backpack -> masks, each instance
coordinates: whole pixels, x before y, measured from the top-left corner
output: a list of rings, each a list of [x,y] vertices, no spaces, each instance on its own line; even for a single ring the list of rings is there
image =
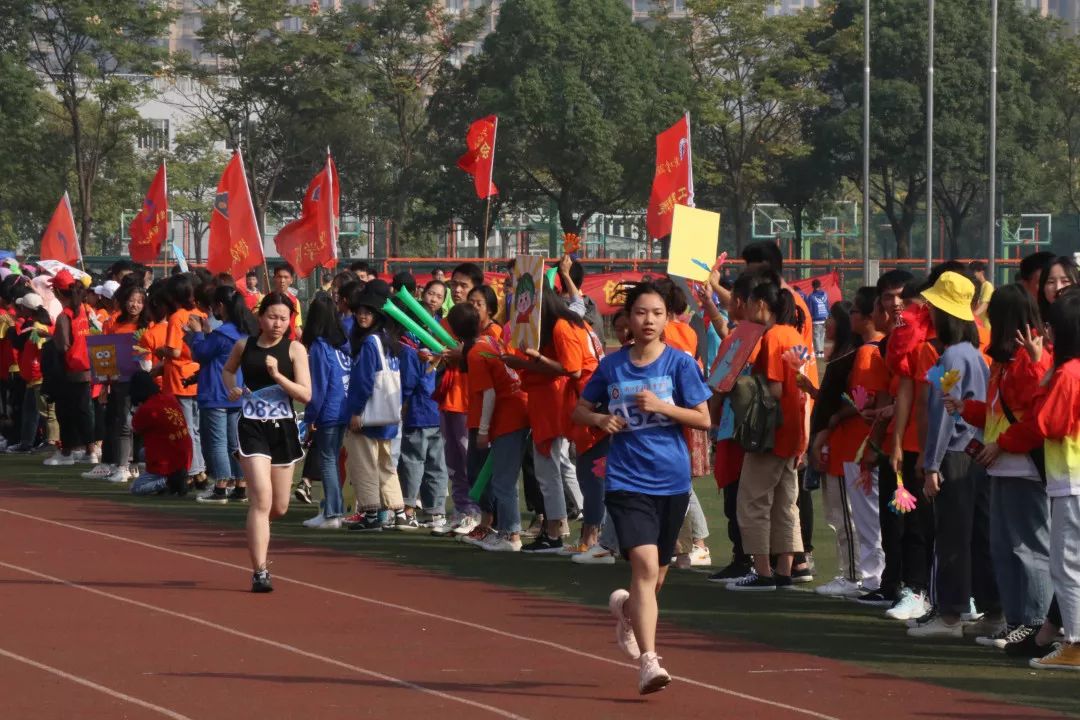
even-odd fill
[[[729,395],[734,419],[734,432],[733,439],[748,452],[767,452],[773,450],[776,429],[782,422],[779,400],[770,394],[767,381],[761,375],[744,375],[737,379]]]

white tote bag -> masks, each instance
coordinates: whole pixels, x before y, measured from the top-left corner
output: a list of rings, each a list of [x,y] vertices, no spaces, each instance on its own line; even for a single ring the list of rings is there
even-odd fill
[[[372,336],[375,341],[380,361],[380,368],[375,374],[372,393],[367,402],[361,417],[363,427],[370,427],[396,425],[401,421],[401,388],[400,371],[388,368],[380,337],[376,334]]]

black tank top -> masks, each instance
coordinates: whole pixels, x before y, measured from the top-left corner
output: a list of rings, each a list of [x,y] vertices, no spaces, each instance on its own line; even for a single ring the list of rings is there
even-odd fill
[[[258,346],[257,337],[252,337],[247,340],[241,358],[240,364],[244,380],[244,386],[253,392],[276,384],[266,369],[266,356],[272,356],[277,359],[279,372],[289,380],[294,380],[294,368],[289,352],[292,341],[285,335],[274,345],[266,348]]]

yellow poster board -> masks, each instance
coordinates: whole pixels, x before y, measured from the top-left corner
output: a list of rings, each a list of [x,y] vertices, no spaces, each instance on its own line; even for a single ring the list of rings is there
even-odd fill
[[[539,351],[540,339],[541,302],[544,280],[544,256],[518,255],[515,260],[513,276],[513,310],[511,330],[511,343],[513,347],[521,350],[532,349]]]
[[[721,214],[677,204],[674,209],[673,222],[667,270],[668,274],[700,282],[708,280],[716,255],[716,250],[721,218]]]

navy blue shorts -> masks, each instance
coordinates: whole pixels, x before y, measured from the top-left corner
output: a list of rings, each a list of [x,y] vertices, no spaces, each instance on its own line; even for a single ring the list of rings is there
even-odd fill
[[[614,524],[622,555],[627,558],[629,549],[645,545],[654,545],[658,547],[660,567],[670,564],[676,545],[679,533],[687,511],[689,500],[689,493],[674,495],[654,495],[625,491],[612,491],[605,494],[605,503],[609,517]]]

